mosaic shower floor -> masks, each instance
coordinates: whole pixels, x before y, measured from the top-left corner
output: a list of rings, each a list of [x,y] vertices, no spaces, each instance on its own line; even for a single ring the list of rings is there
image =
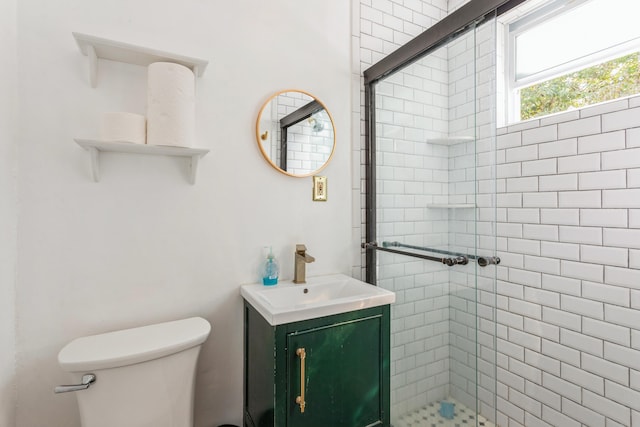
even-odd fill
[[[403,415],[394,425],[394,427],[467,427],[476,426],[477,420],[477,426],[490,427],[496,427],[493,423],[488,421],[483,415],[478,415],[473,411],[454,399],[448,399],[446,401],[455,403],[454,419],[446,419],[439,414],[440,402],[433,402],[411,413]]]

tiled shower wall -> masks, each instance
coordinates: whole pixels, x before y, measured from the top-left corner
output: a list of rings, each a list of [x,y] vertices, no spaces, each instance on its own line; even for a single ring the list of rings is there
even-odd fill
[[[505,426],[640,426],[640,97],[634,97],[498,129],[498,203],[499,209],[498,240],[502,262],[499,268],[498,363],[500,425]]]

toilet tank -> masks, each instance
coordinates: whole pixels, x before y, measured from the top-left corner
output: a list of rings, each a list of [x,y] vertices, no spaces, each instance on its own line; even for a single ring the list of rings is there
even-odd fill
[[[79,338],[71,342],[59,352],[58,361],[62,368],[71,373],[73,383],[80,383],[83,375],[90,373],[96,375],[96,382],[87,389],[75,392],[77,398],[83,427],[193,427],[193,394],[197,361],[201,345],[208,337],[211,327],[204,318],[195,317],[185,319]]]

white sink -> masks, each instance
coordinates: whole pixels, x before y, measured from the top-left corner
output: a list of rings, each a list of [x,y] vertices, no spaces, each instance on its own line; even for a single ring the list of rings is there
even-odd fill
[[[306,284],[295,284],[290,281],[284,281],[274,286],[265,286],[260,284],[242,285],[240,294],[272,325],[277,325],[326,316],[366,308],[395,303],[395,293],[366,283],[342,274],[309,277]]]

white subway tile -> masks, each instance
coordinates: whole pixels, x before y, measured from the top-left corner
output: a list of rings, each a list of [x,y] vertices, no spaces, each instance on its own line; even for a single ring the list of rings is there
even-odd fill
[[[619,363],[620,365],[629,367],[633,369],[640,370],[640,351],[615,344],[606,342],[604,344],[604,359],[614,363]],[[638,402],[640,405],[640,400]]]
[[[542,384],[545,388],[565,397],[569,398],[575,401],[581,401],[582,391],[580,387],[564,380],[554,375],[543,373],[543,379]],[[562,416],[558,417],[549,417],[545,416],[545,409],[549,409],[547,407],[543,407],[543,419],[548,420],[553,426],[558,427],[562,426],[563,427],[575,426],[580,427],[579,423],[574,424],[575,421]]]
[[[540,121],[536,119],[537,120],[532,120],[524,121],[508,126],[508,132],[510,133],[524,130],[539,127],[540,125]]]
[[[520,346],[506,340],[498,339],[497,342],[497,348],[499,352],[510,357],[510,358],[514,358],[520,360],[524,360],[524,348]]]
[[[635,289],[640,289],[640,270],[631,269],[608,266],[605,266],[605,282],[608,284],[624,286]],[[640,311],[638,314],[640,315]]]
[[[501,178],[520,177],[522,174],[521,163],[517,162],[518,163],[509,163],[497,165],[496,170],[496,177]]]
[[[509,328],[509,342],[517,346],[522,346],[520,347],[527,348],[539,352],[541,344],[541,338],[537,336],[530,334],[514,328]]]
[[[636,168],[640,167],[640,148],[628,149],[601,153],[602,159],[602,170],[615,169]]]
[[[635,250],[631,249],[630,251],[629,249],[629,267],[635,269],[640,269],[640,250]]]
[[[604,319],[604,303],[593,301],[578,297],[567,295],[561,295],[561,304],[562,310],[573,313],[597,319]]]
[[[629,228],[640,228],[640,210],[630,209],[628,210],[629,216]]]
[[[555,259],[551,258],[537,257],[538,256],[525,255],[524,260],[524,264],[526,269],[531,271],[535,271],[545,273],[559,275],[560,273],[560,260]]]
[[[640,189],[625,189],[623,190],[603,190],[602,199],[602,206],[605,208],[640,208]]]
[[[527,161],[522,163],[522,176],[552,175],[557,174],[557,161],[554,157],[550,159]]]
[[[509,281],[515,283],[513,284],[518,284],[535,287],[541,287],[541,283],[542,279],[541,274],[537,272],[532,272],[527,270],[523,270],[514,268],[509,268]],[[520,288],[520,295],[516,297],[523,298],[522,292],[522,288]]]
[[[628,169],[627,172],[627,188],[633,188],[640,187],[640,169]]]
[[[611,171],[607,171],[583,173],[579,173],[579,190],[603,189],[625,188],[627,184],[627,175],[625,170],[613,170]]]
[[[541,244],[541,255],[547,257],[576,261],[580,259],[580,246],[577,244],[575,244],[552,242],[543,241]]]
[[[562,413],[570,417],[579,421],[585,425],[592,427],[605,427],[605,416],[593,411],[587,407],[576,403],[563,397],[562,400]]]
[[[631,307],[633,308],[640,309],[640,291],[635,290],[631,290]]]
[[[560,140],[555,142],[543,143],[538,146],[539,150],[538,155],[540,159],[559,157],[577,155],[577,138],[572,138],[568,139]],[[638,138],[640,141],[640,134]]]
[[[554,125],[545,126],[522,131],[522,145],[535,144],[543,142],[554,141],[558,140],[558,130],[557,125],[553,124]]]
[[[571,110],[573,111],[568,111],[552,114],[544,117],[540,119],[540,126],[546,126],[550,124],[559,123],[569,121],[576,120],[580,118],[580,111],[576,110]]]
[[[549,426],[578,427],[581,427],[580,423],[564,415],[557,410],[551,407],[547,406],[543,406],[542,411],[543,413],[542,418],[544,422],[548,423]],[[508,424],[500,423],[500,424],[505,426]]]
[[[524,331],[551,341],[559,342],[560,333],[560,329],[558,326],[534,319],[528,318],[524,318]],[[557,364],[546,361],[545,366],[535,365],[537,367],[551,373],[556,373],[556,367],[559,374],[559,363]]]
[[[585,154],[558,158],[558,173],[586,172],[593,171],[597,171],[601,170],[601,155],[613,154],[618,152]],[[615,167],[610,169],[616,169]]]
[[[605,396],[610,399],[637,411],[640,410],[640,392],[632,390],[629,388],[615,383],[610,381],[606,381],[606,389]]]
[[[600,338],[608,342],[612,342],[629,347],[631,346],[630,337],[630,329],[625,327],[616,325],[608,321],[601,321],[585,317],[583,320],[583,333],[595,337]],[[601,353],[598,357],[602,357]]]
[[[559,201],[559,208],[600,208],[602,204],[601,196],[601,192],[597,190],[593,190],[589,191],[576,191],[560,192],[558,193]]]
[[[508,237],[523,238],[523,224],[501,223],[497,223],[497,235],[501,237]]]
[[[527,395],[541,403],[557,410],[560,410],[561,406],[561,399],[560,395],[536,384],[531,382],[526,382],[525,387],[525,391]],[[550,426],[547,424],[537,424],[526,423],[525,425],[533,427],[534,426]],[[546,356],[539,355],[543,358],[549,360]],[[527,355],[534,352],[528,351]],[[536,361],[528,362],[529,363],[533,363]],[[559,366],[558,371],[559,373]],[[544,376],[543,381],[544,383]]]
[[[627,227],[627,211],[623,209],[580,209],[580,225],[583,226],[619,227]]]
[[[561,344],[577,350],[584,353],[584,352],[589,353],[598,357],[603,357],[603,341],[599,339],[580,333],[568,330],[561,330],[560,333],[561,334],[560,341]]]
[[[594,227],[583,227],[563,226],[559,226],[559,240],[562,242],[601,245],[603,240],[602,235],[602,229]]]
[[[522,145],[522,136],[521,132],[513,132],[515,133],[510,133],[499,135],[497,137],[497,148],[499,149],[516,147]]]
[[[528,240],[524,239],[508,238],[508,251],[516,253],[525,254],[540,255],[540,241],[536,240]]]
[[[581,245],[581,261],[583,262],[601,264],[609,266],[613,266],[628,267],[628,250],[624,248],[617,248],[602,246],[595,246]]]
[[[510,390],[509,395],[509,401],[515,405],[525,410],[525,416],[529,414],[533,415],[539,419],[542,415],[542,403],[522,393],[518,392],[514,390]],[[530,424],[527,425],[530,427],[535,427]]]
[[[516,193],[501,193],[497,195],[497,206],[501,208],[522,207],[522,194]]]
[[[528,177],[524,178],[507,178],[507,192],[527,192],[538,191],[538,177]]]
[[[569,329],[580,331],[581,329],[581,316],[563,311],[547,307],[543,307],[542,312],[543,316],[542,320],[547,323]],[[544,351],[544,341],[543,344],[543,353],[547,354],[551,356],[555,356]]]
[[[640,108],[632,108],[616,112],[604,114],[602,116],[602,130],[606,132],[614,130],[631,128],[640,126]]]
[[[576,350],[563,345],[558,343],[543,339],[541,344],[542,350],[542,354],[553,358],[557,360],[571,364],[576,366],[580,366],[580,352]]]
[[[621,100],[611,101],[605,102],[592,106],[580,109],[580,118],[588,117],[625,109],[629,107],[629,99],[623,99]]]
[[[541,319],[542,315],[542,309],[541,305],[532,303],[514,298],[509,299],[509,310],[513,313],[518,314],[536,319]]]
[[[544,224],[574,225],[579,225],[580,221],[580,213],[579,209],[540,209],[540,222]]]
[[[540,213],[539,209],[523,208],[509,208],[507,213],[508,217],[508,222],[527,223],[533,223],[535,224],[540,223]]]
[[[516,298],[523,299],[524,295],[524,289],[522,285],[520,285],[500,280],[497,280],[497,291],[499,295],[501,295]]]
[[[507,252],[501,252],[497,252],[497,253],[501,260],[501,266],[507,267],[524,268],[524,262],[523,255]]]
[[[522,193],[522,207],[529,208],[553,208],[557,207],[558,202],[557,197],[557,192],[536,192],[532,193]]]
[[[559,236],[558,226],[552,225],[544,225],[526,224],[522,224],[522,232],[521,236],[512,236],[515,237],[523,237],[526,239],[534,239],[552,241],[557,241]]]
[[[560,294],[553,292],[535,288],[531,287],[525,287],[525,300],[533,303],[540,304],[547,307],[560,308]]]
[[[574,190],[578,189],[578,174],[561,174],[563,175],[547,176],[543,176],[539,177],[539,191],[551,191]]]
[[[640,127],[636,128],[626,130],[626,147],[629,148],[640,147]]]
[[[561,272],[563,276],[585,280],[596,282],[603,282],[604,273],[602,265],[590,264],[563,260],[561,263]]]
[[[628,289],[624,287],[614,286],[607,284],[595,283],[586,281],[582,281],[582,296],[585,298],[623,306],[629,306],[630,302],[630,293]]]
[[[635,309],[616,306],[610,305],[606,305],[605,310],[605,320],[613,324],[624,326],[631,328],[636,329],[640,326],[640,311]]]
[[[625,229],[603,228],[603,244],[606,246],[610,246],[632,248],[640,249],[640,230]]]
[[[621,131],[586,136],[578,138],[578,153],[581,154],[607,151],[625,149],[626,139],[625,131],[621,130]]]
[[[542,376],[542,372],[538,369],[516,360],[510,360],[509,367],[511,372],[540,385]]]
[[[558,139],[564,139],[579,136],[596,134],[601,132],[601,125],[599,116],[592,117],[558,124]]]
[[[538,149],[537,145],[526,146],[506,149],[506,162],[516,162],[523,161],[534,160],[538,159]]]
[[[582,404],[584,407],[592,409],[598,416],[604,416],[617,422],[622,423],[622,425],[629,426],[631,418],[631,412],[630,408],[586,390],[583,395],[583,399]],[[607,419],[606,427],[612,427]]]
[[[565,294],[568,294],[577,296],[581,296],[581,281],[575,279],[558,276],[543,274],[542,277],[542,288]]]
[[[604,379],[569,364],[563,364],[561,367],[561,377],[566,380],[574,384],[576,384],[588,390],[591,390],[601,395],[604,395]],[[565,406],[563,400],[563,413]],[[603,425],[604,425],[604,418],[603,421]]]
[[[585,370],[601,377],[606,378],[624,385],[628,385],[629,381],[629,369],[618,364],[612,363],[599,357],[595,357],[589,354],[583,353],[581,361],[582,361],[581,367]]]
[[[634,389],[640,391],[640,371],[631,370],[630,373],[630,386]],[[525,357],[526,359],[526,355],[525,353]]]

